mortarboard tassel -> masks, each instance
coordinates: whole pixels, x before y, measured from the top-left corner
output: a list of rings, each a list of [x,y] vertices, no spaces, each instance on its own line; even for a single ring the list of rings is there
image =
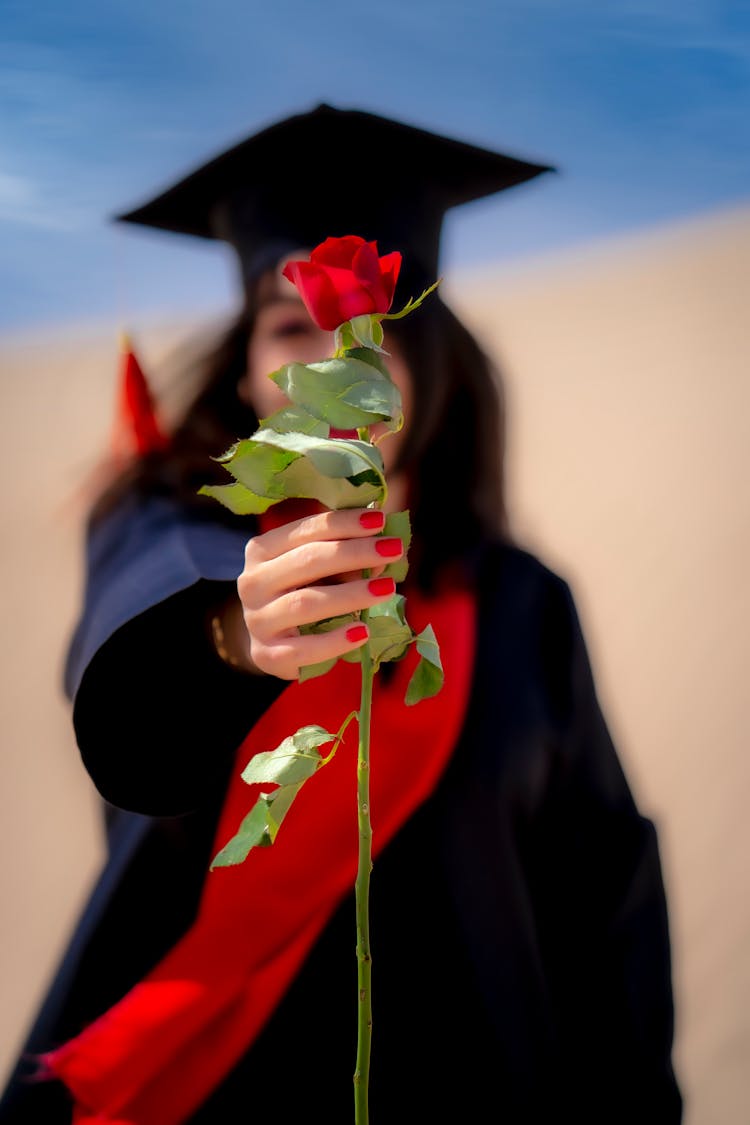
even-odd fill
[[[140,456],[167,447],[168,440],[158,420],[153,397],[144,373],[136,356],[129,336],[123,332],[120,342],[121,358],[115,428],[113,439],[113,450],[116,457]]]

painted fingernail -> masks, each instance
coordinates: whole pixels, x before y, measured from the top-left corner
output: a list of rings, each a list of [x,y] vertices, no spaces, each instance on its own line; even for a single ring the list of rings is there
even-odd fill
[[[382,529],[385,522],[385,516],[383,512],[378,510],[368,510],[360,514],[359,521],[362,527],[368,529]]]
[[[368,581],[368,591],[374,596],[381,596],[392,595],[395,591],[396,585],[394,579],[390,577],[381,577]]]
[[[384,538],[377,541],[375,545],[377,553],[384,557],[396,557],[402,554],[403,547],[401,539],[397,538]]]
[[[361,641],[367,639],[368,635],[367,627],[363,624],[359,624],[349,627],[346,631],[346,639],[352,643]]]

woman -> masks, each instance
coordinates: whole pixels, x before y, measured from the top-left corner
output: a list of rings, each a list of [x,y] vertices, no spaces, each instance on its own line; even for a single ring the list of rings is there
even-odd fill
[[[331,832],[339,805],[306,807],[310,830],[300,849],[283,859],[304,814],[293,807],[272,850],[282,878],[299,891],[279,896],[250,860],[217,911],[216,872],[207,875],[252,738],[295,695],[299,666],[355,650],[364,641],[339,630],[316,638],[299,633],[306,622],[378,604],[388,583],[370,584],[403,544],[385,540],[373,513],[286,511],[270,528],[230,516],[196,489],[223,474],[212,460],[278,405],[266,374],[286,361],[321,359],[331,347],[279,274],[286,258],[332,234],[355,232],[405,254],[404,299],[435,279],[441,221],[448,207],[521,182],[544,169],[369,115],[321,107],[262,131],[125,219],[231,242],[243,270],[244,311],[207,367],[203,386],[165,449],[145,456],[99,499],[91,521],[86,603],[67,664],[75,727],[84,763],[108,806],[111,856],[26,1050],[45,1059],[54,1078],[28,1084],[19,1070],[1,1107],[0,1122],[64,1122],[104,1121],[149,1125],[230,1121],[243,1114],[291,1122],[309,1114],[351,1122],[356,1007],[352,897],[331,877],[347,860]],[[436,295],[415,314],[389,326],[389,366],[404,395],[408,427],[383,443],[393,507],[410,506],[414,529],[406,604],[440,615],[458,599],[471,606],[467,627],[448,625],[446,700],[413,724],[396,695],[400,665],[383,674],[381,720],[394,724],[394,755],[381,754],[383,772],[425,768],[397,815],[372,805],[385,830],[373,874],[374,1036],[370,1107],[373,1123],[487,1117],[509,1122],[680,1121],[680,1098],[671,1068],[672,1005],[666,911],[654,827],[638,814],[601,715],[572,598],[566,583],[512,541],[506,526],[502,487],[502,410],[491,368],[474,340]],[[300,188],[329,153],[351,152],[356,181],[329,173],[325,191],[301,202]],[[311,680],[323,707],[338,680]],[[371,171],[372,160],[390,172],[387,188]],[[341,750],[323,779],[347,760]]]

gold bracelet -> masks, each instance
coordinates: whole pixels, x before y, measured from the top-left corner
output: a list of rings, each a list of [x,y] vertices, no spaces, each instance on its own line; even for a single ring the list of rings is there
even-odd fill
[[[225,636],[220,616],[215,614],[211,620],[211,624],[213,641],[216,652],[223,662],[232,667],[236,668],[240,667],[240,661],[230,653],[226,646]]]

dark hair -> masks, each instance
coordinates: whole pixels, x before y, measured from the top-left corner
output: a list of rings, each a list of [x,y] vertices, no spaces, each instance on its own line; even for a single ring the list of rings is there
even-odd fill
[[[489,538],[510,538],[505,497],[505,404],[501,376],[470,332],[443,301],[434,295],[412,316],[389,324],[413,377],[415,410],[400,459],[410,478],[410,507],[418,556],[411,556],[427,581],[447,563],[464,555]]]
[[[459,560],[488,538],[509,538],[504,490],[505,414],[501,378],[475,339],[436,293],[413,315],[387,324],[387,335],[398,347],[413,377],[415,410],[410,420],[398,465],[409,475],[414,544],[410,557],[422,583],[429,585],[446,564]],[[173,431],[168,449],[140,457],[105,490],[93,508],[93,519],[107,511],[126,490],[173,495],[189,506],[210,508],[215,518],[229,518],[215,501],[196,495],[201,484],[228,481],[225,471],[213,459],[227,450],[237,438],[248,436],[258,427],[257,416],[237,395],[237,384],[246,369],[247,349],[259,303],[251,297],[240,315],[203,361],[200,388]]]

